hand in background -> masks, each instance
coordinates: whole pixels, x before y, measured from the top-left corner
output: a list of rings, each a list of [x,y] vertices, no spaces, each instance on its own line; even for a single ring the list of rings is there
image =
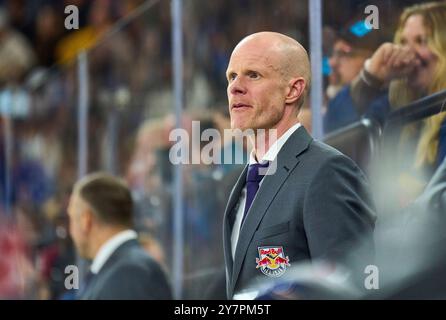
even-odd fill
[[[420,65],[420,61],[415,52],[407,47],[390,43],[384,43],[378,48],[370,59],[366,62],[365,69],[372,75],[384,83],[387,83],[393,79],[406,77],[411,74],[416,67]]]

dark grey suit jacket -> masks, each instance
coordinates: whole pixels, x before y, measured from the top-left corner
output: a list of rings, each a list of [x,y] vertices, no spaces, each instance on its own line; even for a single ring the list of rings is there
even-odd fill
[[[338,151],[320,142],[313,140],[304,127],[300,127],[290,137],[279,152],[276,160],[277,168],[275,174],[265,176],[242,226],[234,259],[231,253],[231,235],[236,213],[236,206],[245,183],[247,166],[232,190],[225,212],[223,227],[223,234],[228,298],[232,298],[234,293],[240,292],[248,286],[267,277],[256,266],[256,260],[259,256],[258,248],[265,246],[283,247],[284,256],[288,256],[291,266],[299,261],[318,258],[338,259],[361,238],[370,242],[373,251],[373,233],[375,218],[375,209],[369,191],[369,186],[364,175],[353,161]],[[372,262],[366,260],[364,267]],[[369,252],[372,260],[373,253]]]
[[[172,298],[170,286],[164,273],[158,264],[142,249],[137,240],[129,240],[119,246],[106,262],[99,272],[92,279],[78,299],[85,300],[147,300],[151,299],[166,300]]]

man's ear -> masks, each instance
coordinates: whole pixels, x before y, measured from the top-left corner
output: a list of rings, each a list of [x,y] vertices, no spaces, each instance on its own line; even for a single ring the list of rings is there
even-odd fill
[[[297,77],[299,78],[294,78],[289,81],[288,86],[288,93],[285,99],[286,104],[294,104],[304,93],[305,88],[306,84],[305,79],[302,77]]]
[[[84,234],[88,234],[92,228],[93,220],[93,214],[90,208],[86,206],[84,210],[81,212],[80,219],[80,225],[82,230]]]

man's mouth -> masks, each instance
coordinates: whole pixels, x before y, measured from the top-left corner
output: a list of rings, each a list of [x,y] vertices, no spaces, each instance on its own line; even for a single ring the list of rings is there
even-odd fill
[[[231,109],[232,110],[241,110],[247,108],[252,108],[252,106],[244,103],[234,103],[236,104],[232,104]]]

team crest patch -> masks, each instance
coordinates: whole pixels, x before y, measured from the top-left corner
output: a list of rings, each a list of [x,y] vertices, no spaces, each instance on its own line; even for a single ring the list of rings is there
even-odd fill
[[[258,247],[259,257],[261,258],[256,258],[256,262],[257,264],[256,269],[260,268],[261,272],[267,276],[272,277],[279,277],[285,273],[286,267],[290,267],[289,257],[284,255],[283,247]]]

